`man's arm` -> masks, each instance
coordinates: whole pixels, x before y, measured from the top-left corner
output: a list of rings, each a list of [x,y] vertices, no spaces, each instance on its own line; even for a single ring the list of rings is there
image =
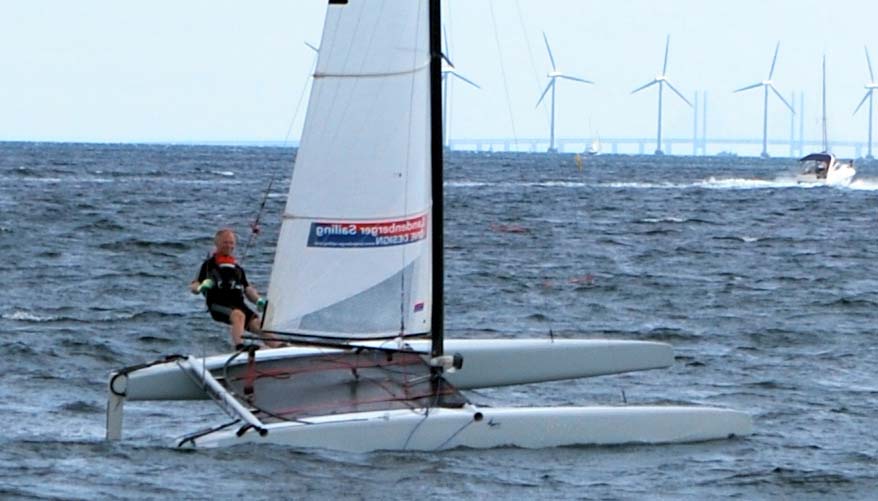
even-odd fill
[[[205,289],[208,289],[213,286],[213,282],[211,280],[209,285],[203,283],[208,279],[207,266],[207,260],[201,266],[198,274],[196,277],[189,285],[190,292],[193,294],[198,294],[202,289],[201,288],[202,284],[206,285]]]
[[[255,304],[260,299],[260,295],[256,288],[249,284],[244,290],[245,295],[249,300]]]

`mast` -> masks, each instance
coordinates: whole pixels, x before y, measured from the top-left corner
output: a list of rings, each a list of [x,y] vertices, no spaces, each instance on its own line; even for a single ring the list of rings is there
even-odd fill
[[[826,65],[825,56],[824,54],[822,64],[822,133],[823,151],[828,153],[828,139],[827,128],[826,105],[826,70],[825,72]]]
[[[429,39],[430,61],[430,102],[431,148],[432,232],[432,289],[431,352],[432,357],[442,356],[444,352],[444,236],[443,157],[441,69],[441,24],[439,0],[429,0]]]

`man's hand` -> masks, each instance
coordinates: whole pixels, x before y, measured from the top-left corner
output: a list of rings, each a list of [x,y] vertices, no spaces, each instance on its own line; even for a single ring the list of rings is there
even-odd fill
[[[215,283],[212,279],[208,278],[201,282],[196,291],[196,292],[204,294],[208,290],[214,287]]]

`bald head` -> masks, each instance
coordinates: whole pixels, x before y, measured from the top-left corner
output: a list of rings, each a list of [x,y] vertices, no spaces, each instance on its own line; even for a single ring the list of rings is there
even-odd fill
[[[217,250],[216,253],[222,256],[233,256],[236,243],[236,237],[234,231],[228,228],[222,228],[216,232],[214,241]]]

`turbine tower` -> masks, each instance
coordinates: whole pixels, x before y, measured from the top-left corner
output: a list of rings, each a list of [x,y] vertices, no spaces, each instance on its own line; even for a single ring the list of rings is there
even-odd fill
[[[447,111],[448,99],[449,76],[457,78],[474,87],[480,90],[480,86],[459,74],[450,59],[450,52],[448,46],[448,38],[443,25],[443,37],[445,44],[445,49],[442,55],[441,78],[443,89],[443,108],[442,121],[444,146],[448,147],[448,138],[446,122],[448,115]]]
[[[631,94],[638,92],[651,86],[657,84],[659,85],[658,98],[658,116],[657,139],[657,144],[655,154],[662,155],[661,145],[662,135],[662,108],[663,88],[665,84],[688,105],[692,108],[692,104],[673,86],[668,78],[667,74],[668,52],[670,35],[668,35],[666,41],[666,46],[663,66],[661,74],[657,75],[653,80],[632,91]]]
[[[863,98],[859,103],[853,113],[855,115],[868,98],[869,105],[868,126],[867,159],[873,159],[872,150],[872,135],[873,113],[873,93],[875,89],[878,89],[878,84],[875,80],[867,47],[864,47],[867,64],[869,72],[869,82],[865,85],[866,93]]]
[[[767,79],[751,85],[743,87],[734,91],[735,93],[759,87],[763,87],[764,93],[763,126],[763,143],[761,155],[764,158],[768,158],[767,145],[767,117],[768,95],[769,88],[773,91],[776,96],[782,101],[793,114],[795,114],[794,109],[774,86],[772,79],[780,43],[778,42],[775,49],[769,73]]]
[[[591,81],[563,74],[557,67],[545,33],[543,33],[543,36],[553,70],[546,75],[550,80],[535,106],[538,106],[551,88],[552,96],[550,130],[550,143],[548,152],[552,153],[557,152],[554,145],[555,131],[555,93],[556,79],[560,78],[590,84],[595,84]]]

